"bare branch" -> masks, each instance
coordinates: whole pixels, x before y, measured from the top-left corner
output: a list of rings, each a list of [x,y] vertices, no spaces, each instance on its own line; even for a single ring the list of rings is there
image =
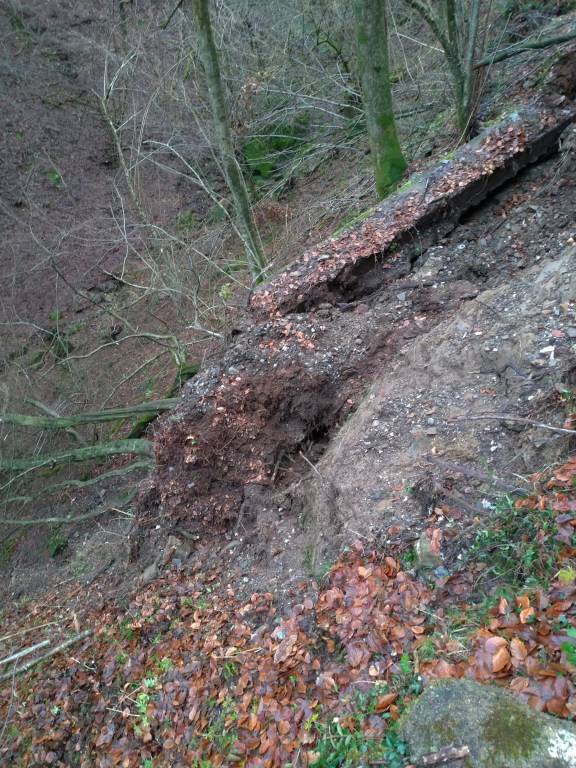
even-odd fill
[[[11,678],[16,674],[22,674],[28,671],[41,662],[59,653],[74,644],[92,635],[94,631],[93,629],[88,629],[63,642],[46,653],[29,662],[23,666],[7,673],[0,675],[0,681]]]
[[[480,415],[460,417],[456,419],[451,419],[450,422],[455,423],[465,421],[478,421],[482,420],[507,421],[521,423],[530,426],[572,436],[576,435],[576,430],[552,426],[544,423],[521,417],[517,417],[509,414],[484,414]]]
[[[576,29],[575,31],[554,37],[544,38],[532,41],[524,41],[498,52],[498,51],[492,53],[475,63],[475,68],[480,68],[494,64],[508,59],[527,51],[542,49],[567,42],[576,39]]]

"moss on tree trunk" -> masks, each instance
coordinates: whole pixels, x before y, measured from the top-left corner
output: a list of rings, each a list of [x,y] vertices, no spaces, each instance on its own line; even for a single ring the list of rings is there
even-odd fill
[[[377,195],[380,199],[386,196],[395,186],[402,176],[407,166],[400,144],[395,123],[390,81],[387,15],[387,0],[354,0],[358,61],[360,73],[367,128],[374,168]]]

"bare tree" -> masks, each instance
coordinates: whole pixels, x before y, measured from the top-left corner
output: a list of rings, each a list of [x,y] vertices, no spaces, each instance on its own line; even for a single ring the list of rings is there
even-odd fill
[[[479,38],[480,16],[482,0],[442,0],[433,4],[427,0],[404,0],[408,5],[418,12],[426,22],[442,48],[446,59],[453,83],[458,125],[464,140],[470,131],[474,107],[474,101],[476,94],[477,71],[474,66]]]
[[[246,183],[235,152],[230,126],[229,118],[219,65],[218,55],[212,31],[208,0],[191,0],[192,12],[196,23],[199,42],[199,53],[206,76],[208,95],[212,113],[216,144],[221,158],[224,174],[232,196],[239,229],[243,242],[253,278],[257,282],[261,281],[266,264],[263,247],[253,215]]]

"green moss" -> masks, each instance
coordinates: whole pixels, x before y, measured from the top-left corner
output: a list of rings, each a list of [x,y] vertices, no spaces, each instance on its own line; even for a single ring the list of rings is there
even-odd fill
[[[521,105],[512,105],[508,105],[508,106],[501,111],[493,118],[481,123],[481,129],[484,130],[497,126],[505,120],[514,116],[517,116],[521,108]]]
[[[498,706],[483,725],[482,732],[486,765],[503,766],[510,760],[528,759],[533,757],[541,743],[541,727],[538,727],[536,719],[520,705],[507,702]],[[460,744],[463,734],[450,722],[450,718],[440,717],[427,726],[427,730],[434,734],[434,742],[430,744],[430,749],[434,750],[449,744]],[[464,764],[465,768],[471,768],[472,764],[469,759]]]
[[[514,759],[529,758],[534,755],[541,742],[542,728],[535,717],[522,706],[511,702],[507,702],[497,706],[486,721],[483,728],[486,749],[490,760],[496,765],[505,765],[507,760]]]
[[[10,562],[15,550],[16,542],[14,539],[10,539],[2,543],[0,547],[0,569],[7,567]]]
[[[268,126],[258,135],[254,136],[244,143],[241,149],[244,164],[254,184],[258,186],[263,184],[270,179],[282,177],[291,159],[302,152],[308,150],[308,142],[306,138],[309,117],[305,116],[298,118],[290,123],[284,123]]]
[[[400,193],[405,192],[412,188],[415,185],[416,181],[413,177],[411,177],[403,184],[399,187],[397,191]]]
[[[441,156],[439,161],[443,163],[445,163],[449,162],[454,159],[454,158],[456,154],[456,148],[445,153]]]
[[[455,744],[459,742],[460,737],[456,729],[455,729],[447,718],[443,717],[435,721],[433,730],[435,735],[434,749],[437,749],[448,744]]]

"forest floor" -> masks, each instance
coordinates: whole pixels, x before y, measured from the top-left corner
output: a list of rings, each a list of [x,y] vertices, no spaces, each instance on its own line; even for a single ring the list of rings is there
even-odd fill
[[[157,470],[142,480],[135,518],[121,515],[125,479],[98,491],[68,494],[54,502],[51,511],[88,511],[104,501],[112,511],[65,534],[58,527],[2,539],[0,658],[40,643],[59,652],[21,677],[7,665],[0,697],[0,753],[7,765],[196,766],[241,764],[249,766],[372,764],[405,765],[408,759],[398,719],[431,678],[468,676],[505,685],[537,709],[565,718],[576,715],[575,665],[576,569],[573,434],[576,378],[576,159],[568,152],[539,160],[464,213],[453,227],[394,253],[392,270],[383,279],[378,260],[346,288],[269,318],[236,306],[227,319],[225,341],[198,343],[202,372],[185,387],[178,410],[155,425]],[[106,274],[122,263],[122,248],[85,236],[112,227],[107,197],[111,171],[104,161],[109,139],[84,102],[89,84],[78,81],[67,48],[58,55],[40,4],[28,26],[51,43],[34,47],[16,111],[2,110],[6,182],[2,197],[11,249],[3,252],[5,318],[54,328],[81,317],[83,325],[69,340],[83,349],[98,346],[111,320],[94,308],[117,301],[117,287]],[[130,374],[126,359],[107,361],[73,370],[74,386],[63,384],[52,356],[38,371],[45,402],[88,402],[108,378]],[[14,326],[3,353],[10,364],[44,344]],[[24,369],[7,365],[3,385],[12,403]],[[162,396],[170,382],[163,359],[153,371],[153,396]],[[327,222],[296,241],[297,252],[326,234]],[[63,293],[54,258],[77,290]],[[32,45],[25,37],[10,37],[14,56]],[[162,191],[176,212],[182,204],[175,188]],[[160,302],[153,308],[171,321],[178,314]],[[323,180],[311,179],[304,191],[311,199]],[[30,243],[56,243],[44,257]],[[149,317],[131,315],[139,330],[149,328]],[[22,195],[22,169],[28,169],[26,195]]]

